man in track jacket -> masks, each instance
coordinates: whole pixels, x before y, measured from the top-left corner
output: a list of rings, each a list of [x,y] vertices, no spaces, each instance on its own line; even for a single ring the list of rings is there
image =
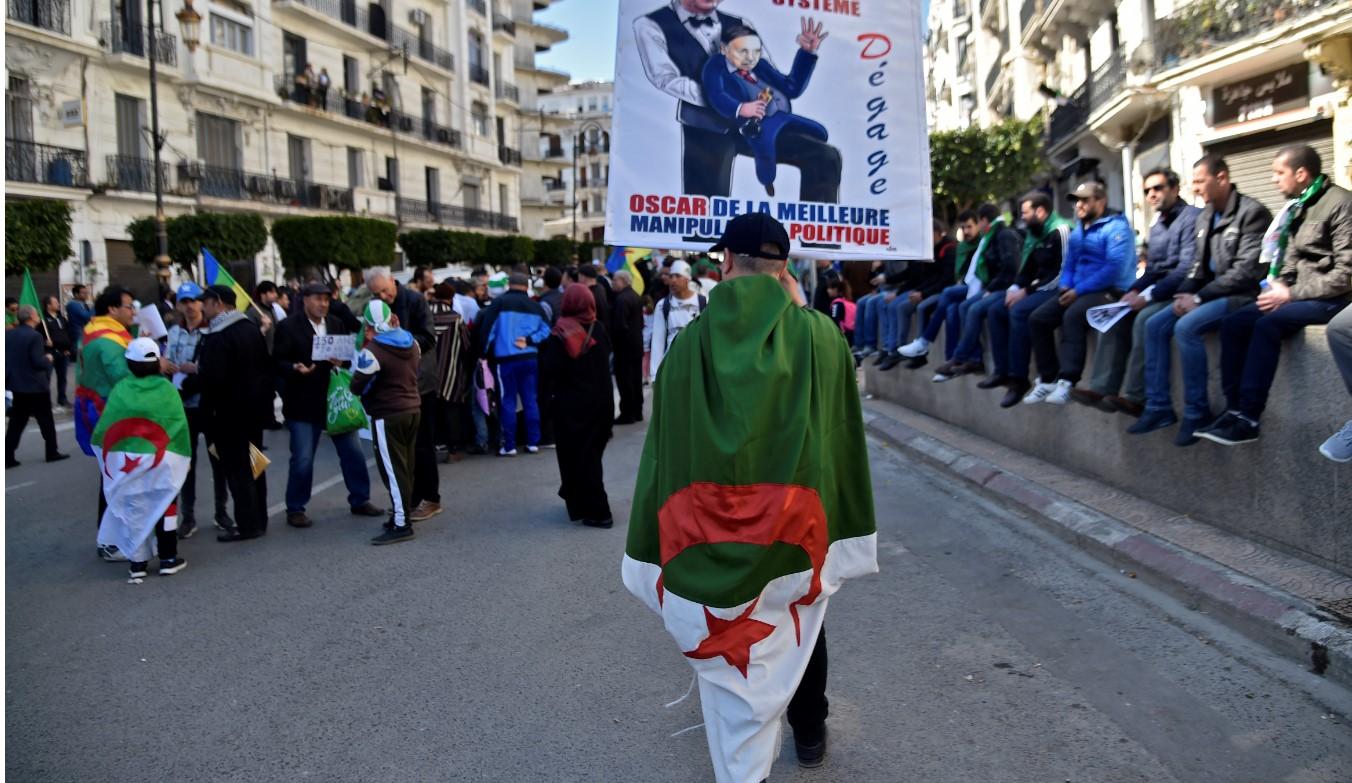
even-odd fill
[[[526,439],[525,449],[530,453],[538,453],[541,436],[537,394],[538,372],[538,346],[550,335],[550,325],[542,307],[529,297],[529,277],[520,273],[512,273],[508,280],[508,291],[499,296],[480,316],[475,329],[482,343],[479,354],[490,358],[495,366],[501,397],[501,439],[499,456],[516,456],[517,423],[516,416],[518,397],[525,415]]]

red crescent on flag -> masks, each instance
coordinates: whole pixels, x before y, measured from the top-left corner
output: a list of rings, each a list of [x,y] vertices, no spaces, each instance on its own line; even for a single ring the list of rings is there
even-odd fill
[[[103,451],[105,455],[114,450],[114,445],[127,438],[141,438],[151,443],[156,448],[152,468],[157,467],[163,459],[170,440],[169,436],[162,426],[147,418],[131,417],[113,424],[105,431],[103,439]],[[104,473],[109,476],[107,467],[105,458]]]
[[[658,512],[662,568],[688,547],[703,544],[738,543],[766,546],[778,542],[800,547],[807,553],[813,568],[808,592],[789,605],[799,645],[802,639],[797,607],[812,604],[821,592],[821,575],[829,546],[826,515],[819,494],[811,488],[785,484],[721,485],[710,482],[696,482],[671,495]],[[659,576],[657,590],[660,603],[663,593],[662,580]],[[747,615],[730,622],[754,622]]]

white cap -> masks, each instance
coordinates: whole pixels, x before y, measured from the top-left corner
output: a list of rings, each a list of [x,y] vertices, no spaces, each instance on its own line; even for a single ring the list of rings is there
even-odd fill
[[[690,266],[686,261],[679,260],[672,263],[669,274],[682,276],[688,279],[692,278],[692,271]]]
[[[124,353],[126,359],[140,362],[157,360],[161,358],[160,348],[156,341],[148,337],[138,337],[130,342]]]

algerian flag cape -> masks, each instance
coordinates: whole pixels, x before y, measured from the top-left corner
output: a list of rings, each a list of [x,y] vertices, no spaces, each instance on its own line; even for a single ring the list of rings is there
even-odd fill
[[[827,601],[844,579],[877,571],[876,538],[868,461],[853,359],[839,329],[826,315],[794,306],[776,279],[765,274],[728,279],[712,290],[706,310],[681,333],[664,360],[655,385],[653,413],[639,469],[622,572],[625,586],[657,613],[697,673],[708,741],[718,783],[742,783],[765,779],[780,747],[780,720],[801,679],[822,626]]]
[[[108,505],[99,527],[98,544],[115,546],[133,560],[175,499],[187,475],[191,450],[187,420],[178,392],[168,380],[159,376],[145,378],[127,377],[114,387],[90,440],[100,467],[103,489]]]

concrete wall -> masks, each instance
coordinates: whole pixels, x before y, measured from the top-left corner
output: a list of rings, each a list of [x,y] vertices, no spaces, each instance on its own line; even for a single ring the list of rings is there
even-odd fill
[[[1127,492],[1198,519],[1352,575],[1352,464],[1339,465],[1319,455],[1317,445],[1352,415],[1352,402],[1331,359],[1323,327],[1312,327],[1286,343],[1258,442],[1227,448],[1204,440],[1186,449],[1172,446],[1175,428],[1137,437],[1124,432],[1133,419],[1122,414],[1107,414],[1082,405],[1019,405],[1005,411],[997,405],[1006,390],[979,390],[974,375],[943,383],[931,383],[939,347],[932,348],[930,365],[915,371],[902,366],[878,373],[867,360],[866,391],[1062,467],[1085,473]],[[1214,335],[1209,341],[1213,410],[1223,410],[1219,378],[1219,345]],[[1175,410],[1181,413],[1181,385],[1175,360]]]

